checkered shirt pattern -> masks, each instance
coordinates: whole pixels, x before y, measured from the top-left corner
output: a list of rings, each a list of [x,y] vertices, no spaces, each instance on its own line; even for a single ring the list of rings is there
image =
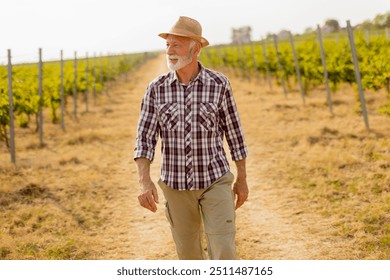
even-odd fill
[[[134,159],[143,157],[153,161],[157,141],[160,135],[162,156],[161,173],[161,180],[172,189],[181,190],[199,190],[209,186],[229,170],[229,166],[223,146],[224,136],[225,136],[229,147],[232,160],[237,161],[247,157],[248,152],[229,80],[222,74],[203,67],[200,63],[201,70],[197,76],[187,87],[180,83],[175,72],[170,72],[157,78],[150,83],[142,100],[141,109],[137,132],[136,144],[134,152]]]

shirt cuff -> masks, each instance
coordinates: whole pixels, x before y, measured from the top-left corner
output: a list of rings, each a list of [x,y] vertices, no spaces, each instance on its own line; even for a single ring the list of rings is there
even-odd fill
[[[248,151],[246,146],[242,147],[240,147],[236,149],[232,149],[231,152],[231,156],[233,161],[238,161],[243,159],[247,157],[248,155]]]
[[[134,153],[134,157],[133,155],[134,160],[138,158],[146,158],[150,160],[151,161],[153,161],[154,157],[155,151],[154,149],[140,148],[135,148]]]

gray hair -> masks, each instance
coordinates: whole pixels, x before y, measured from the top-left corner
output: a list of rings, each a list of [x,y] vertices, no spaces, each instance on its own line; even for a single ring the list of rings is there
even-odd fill
[[[199,44],[200,48],[199,50],[198,57],[199,57],[201,50],[202,49],[201,44],[200,42],[193,39],[191,39],[190,46],[190,50],[192,50],[192,48],[196,45],[194,44]]]

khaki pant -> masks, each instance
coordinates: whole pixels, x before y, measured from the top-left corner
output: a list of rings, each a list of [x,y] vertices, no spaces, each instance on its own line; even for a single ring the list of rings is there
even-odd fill
[[[179,259],[187,260],[192,259],[206,259],[202,245],[202,218],[203,220],[209,257],[211,259],[226,259],[231,260],[236,259],[235,238],[235,210],[234,195],[231,188],[234,177],[231,171],[227,173],[210,186],[205,189],[192,191],[180,191],[169,188],[165,183],[160,180],[158,182],[164,194],[165,200],[165,209],[167,218],[171,226],[171,230]]]

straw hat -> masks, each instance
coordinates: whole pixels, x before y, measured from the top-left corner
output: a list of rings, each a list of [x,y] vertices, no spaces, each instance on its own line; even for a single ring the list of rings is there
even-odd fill
[[[170,35],[174,35],[178,36],[191,38],[199,42],[200,42],[202,47],[206,47],[210,43],[203,37],[202,36],[202,28],[199,22],[191,18],[183,16],[180,16],[178,20],[170,30],[170,31],[166,33],[161,33],[157,35],[165,39]]]

